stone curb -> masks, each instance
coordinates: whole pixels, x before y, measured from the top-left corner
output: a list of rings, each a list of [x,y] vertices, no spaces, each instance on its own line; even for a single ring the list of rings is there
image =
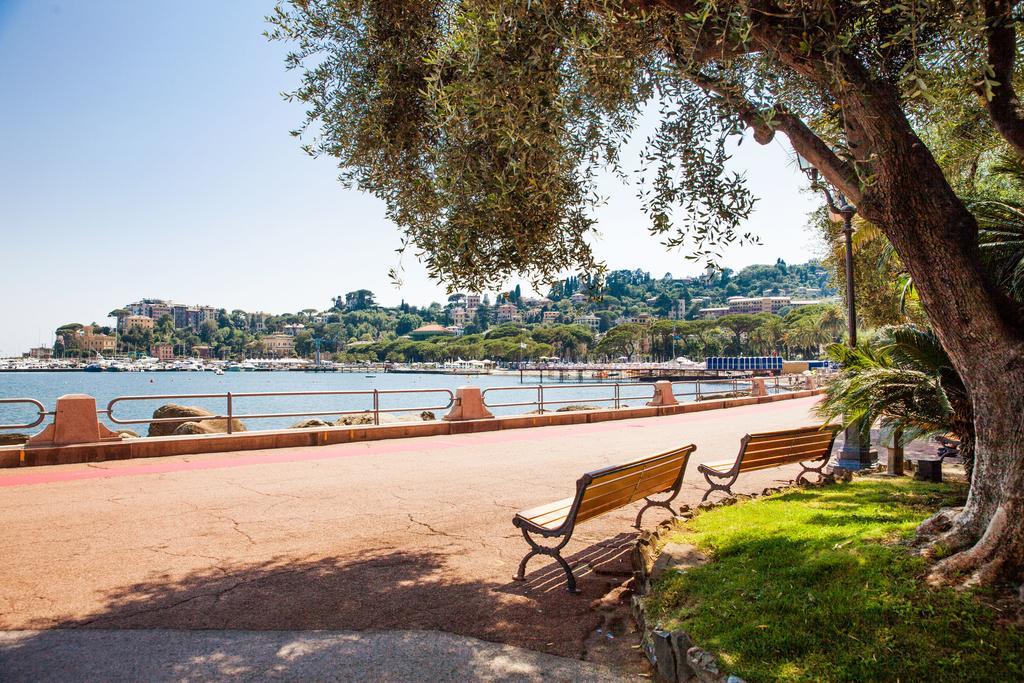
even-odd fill
[[[836,466],[832,471],[816,482],[798,481],[791,486],[766,488],[759,494],[738,494],[712,502],[704,502],[694,508],[684,505],[673,519],[664,521],[652,531],[641,532],[634,545],[631,555],[634,584],[631,612],[641,637],[641,646],[660,680],[667,683],[744,683],[743,678],[723,673],[714,654],[696,645],[684,630],[668,631],[650,620],[647,613],[647,598],[656,577],[655,568],[664,545],[662,540],[676,530],[676,526],[702,512],[784,492],[797,488],[818,488],[851,481],[854,473]]]

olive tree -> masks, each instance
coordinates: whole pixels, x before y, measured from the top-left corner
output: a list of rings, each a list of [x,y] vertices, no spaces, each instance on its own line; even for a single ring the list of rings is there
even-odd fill
[[[889,239],[916,285],[922,305],[973,401],[977,442],[976,465],[967,504],[936,540],[956,552],[934,567],[934,578],[985,582],[1021,576],[1024,554],[1024,337],[1021,312],[988,277],[979,256],[977,220],[954,190],[920,129],[952,115],[998,134],[1012,152],[1024,155],[1024,116],[1015,93],[1018,3],[1007,0],[885,2],[881,0],[459,0],[294,0],[280,3],[270,18],[270,37],[292,43],[288,65],[301,73],[300,85],[287,96],[306,106],[306,122],[296,130],[310,154],[336,157],[344,181],[380,197],[411,248],[436,279],[478,291],[499,287],[515,272],[545,282],[566,271],[592,275],[602,270],[591,251],[598,175],[605,168],[635,181],[653,232],[668,246],[685,245],[693,257],[713,259],[722,245],[754,238],[742,230],[755,200],[728,162],[728,142],[746,137],[766,145],[779,133]],[[619,155],[642,113],[655,108],[660,121],[636,167]]]

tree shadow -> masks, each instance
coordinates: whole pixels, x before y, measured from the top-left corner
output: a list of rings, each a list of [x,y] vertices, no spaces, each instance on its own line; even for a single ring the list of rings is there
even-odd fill
[[[539,560],[525,583],[510,581],[515,568],[509,561],[509,582],[468,579],[450,564],[451,556],[428,551],[404,551],[386,547],[368,549],[353,557],[275,558],[263,562],[223,564],[177,576],[162,573],[105,594],[103,607],[83,615],[71,615],[26,627],[52,629],[182,629],[189,632],[216,630],[244,631],[387,630],[444,631],[567,657],[582,658],[586,640],[608,617],[599,607],[609,592],[629,581],[628,556],[631,534],[622,534],[576,551],[569,560],[580,565],[579,582],[583,595],[571,595],[565,590],[564,577]],[[0,640],[0,669],[36,655],[58,638],[52,631],[43,631],[12,643]],[[196,643],[204,667],[221,660],[221,673],[240,665],[225,642]],[[276,661],[272,664],[285,672],[301,664],[302,656],[294,662]],[[171,661],[168,670],[187,669],[188,662]],[[354,651],[359,643],[342,643],[344,651]],[[627,595],[619,608],[628,612]]]

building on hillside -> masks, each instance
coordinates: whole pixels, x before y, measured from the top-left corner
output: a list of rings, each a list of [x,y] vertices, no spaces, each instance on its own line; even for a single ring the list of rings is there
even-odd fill
[[[467,294],[465,298],[466,308],[471,312],[478,308],[481,303],[481,294]]]
[[[672,318],[678,320],[684,319],[688,308],[687,303],[685,299],[679,299],[674,302],[671,314]]]
[[[286,334],[290,336],[295,336],[299,333],[305,330],[305,325],[301,323],[294,323],[292,324],[286,324],[282,326],[282,331]]]
[[[93,326],[85,326],[81,331],[77,339],[78,347],[98,354],[113,353],[116,349],[116,340],[114,336],[94,332]]]
[[[154,357],[161,361],[168,361],[173,360],[175,354],[173,344],[165,342],[160,342],[152,344],[150,354]]]
[[[133,329],[138,329],[144,331],[150,331],[154,329],[155,325],[154,319],[147,316],[137,315],[131,315],[123,318],[122,329],[125,333]]]
[[[294,349],[294,338],[290,335],[282,333],[274,333],[263,337],[262,342],[265,350],[268,355],[274,357],[283,357],[290,356]]]
[[[518,311],[517,307],[514,304],[506,303],[498,306],[496,314],[496,319],[498,323],[508,322],[512,322]]]
[[[579,292],[578,292],[571,295],[570,299],[573,303],[580,304],[584,303],[587,299],[587,295]]]
[[[262,312],[248,313],[247,322],[250,331],[257,333],[263,333],[266,329],[266,322],[269,314]]]
[[[409,337],[415,340],[422,340],[439,336],[450,336],[454,333],[447,328],[435,324],[427,324],[413,330],[409,333]]]
[[[192,347],[192,351],[193,355],[199,358],[204,359],[209,359],[213,357],[213,352],[212,348],[208,345],[196,345]]]
[[[653,317],[648,313],[642,312],[634,316],[629,317],[626,322],[640,324],[645,324],[651,321]]]
[[[585,327],[596,333],[598,332],[600,324],[600,318],[596,315],[591,313],[575,317],[574,324]]]
[[[457,305],[450,310],[450,317],[453,325],[462,327],[469,323],[470,317],[466,308]]]
[[[723,307],[715,307],[701,308],[699,311],[699,317],[703,319],[712,319],[721,317],[730,313],[729,306]]]
[[[558,323],[561,317],[561,313],[558,311],[544,311],[542,317],[542,324],[554,324]]]
[[[766,312],[771,313],[776,313],[785,306],[789,305],[790,297],[780,296],[746,297],[736,296],[727,298],[727,303],[730,313],[745,313],[749,314]]]
[[[38,346],[29,349],[27,356],[31,358],[42,359],[50,359],[53,355],[53,349],[45,346]]]
[[[451,325],[444,328],[453,334],[451,335],[458,337],[463,336],[464,332],[464,327],[457,325]]]

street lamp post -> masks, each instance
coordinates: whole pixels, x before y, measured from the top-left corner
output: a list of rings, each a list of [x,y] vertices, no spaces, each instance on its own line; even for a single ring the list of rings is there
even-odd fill
[[[830,217],[835,222],[842,221],[845,252],[845,274],[848,332],[848,346],[852,349],[857,347],[857,324],[855,302],[855,287],[852,238],[853,232],[852,222],[857,210],[840,191],[834,196],[827,184],[820,183],[818,170],[805,158],[797,152],[796,156],[798,167],[810,178],[813,189],[820,189],[825,197]],[[840,454],[839,466],[852,470],[858,470],[873,466],[877,461],[877,451],[871,449],[869,426],[864,425],[858,420],[849,425],[845,431],[843,448]]]

